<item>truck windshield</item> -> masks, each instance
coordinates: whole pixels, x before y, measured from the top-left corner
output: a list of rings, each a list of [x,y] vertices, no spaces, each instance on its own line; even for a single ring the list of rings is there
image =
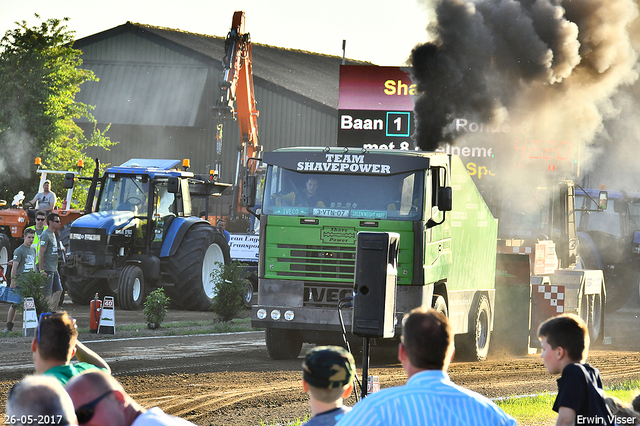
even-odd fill
[[[424,171],[419,171],[383,176],[347,174],[325,174],[301,173],[275,166],[269,166],[265,186],[263,213],[275,215],[345,217],[352,218],[371,219],[416,220],[422,217],[423,203]]]
[[[145,176],[138,177],[134,176],[129,176],[125,177],[121,176],[113,177],[108,176],[105,181],[101,193],[99,203],[99,210],[104,211],[109,210],[132,211],[137,216],[146,216],[148,207],[148,199],[149,187],[148,178]]]

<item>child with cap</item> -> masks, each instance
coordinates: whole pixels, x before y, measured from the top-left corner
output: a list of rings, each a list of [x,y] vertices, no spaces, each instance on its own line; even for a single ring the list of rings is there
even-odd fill
[[[343,406],[343,399],[349,397],[353,390],[353,382],[355,374],[355,363],[352,355],[343,348],[335,346],[321,346],[313,349],[307,354],[303,363],[303,390],[309,394],[311,411],[313,416],[304,426],[334,426],[338,420],[352,408]]]

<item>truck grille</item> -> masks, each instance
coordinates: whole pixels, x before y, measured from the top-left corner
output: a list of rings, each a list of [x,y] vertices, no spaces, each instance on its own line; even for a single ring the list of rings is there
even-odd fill
[[[288,264],[288,271],[278,271],[277,275],[283,277],[296,277],[309,279],[334,280],[353,282],[355,265],[355,247],[327,246],[316,246],[298,245],[280,244],[276,247],[287,250],[289,254],[277,259],[280,264]]]

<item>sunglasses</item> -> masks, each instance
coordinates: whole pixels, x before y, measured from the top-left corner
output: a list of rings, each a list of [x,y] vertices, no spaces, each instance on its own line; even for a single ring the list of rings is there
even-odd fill
[[[78,424],[85,424],[91,420],[95,412],[95,408],[100,401],[108,395],[114,391],[110,390],[108,391],[92,401],[79,407],[75,412],[77,418]]]
[[[47,219],[43,218],[36,218],[36,221],[44,221]]]
[[[59,220],[57,221],[50,221],[56,223],[61,223]]]

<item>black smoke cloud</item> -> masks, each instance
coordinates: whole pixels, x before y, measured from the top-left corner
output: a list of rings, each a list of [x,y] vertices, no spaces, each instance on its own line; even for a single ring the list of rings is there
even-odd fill
[[[488,1],[440,0],[427,2],[434,18],[427,28],[430,41],[414,48],[409,59],[413,79],[420,93],[415,105],[417,145],[424,150],[434,150],[444,142],[451,142],[461,137],[453,132],[450,124],[457,116],[493,125],[517,123],[517,128],[560,139],[573,140],[587,148],[603,128],[603,121],[621,112],[611,102],[611,98],[622,86],[633,84],[637,78],[637,53],[630,42],[629,25],[636,18],[638,9],[633,0],[534,0],[508,0]],[[582,149],[582,161],[587,159],[589,149]]]

